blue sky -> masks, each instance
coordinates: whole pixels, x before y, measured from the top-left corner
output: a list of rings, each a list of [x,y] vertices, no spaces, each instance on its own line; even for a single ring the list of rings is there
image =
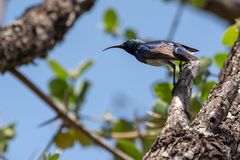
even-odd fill
[[[80,18],[66,36],[63,42],[59,44],[50,52],[49,57],[57,60],[65,67],[71,69],[78,65],[82,60],[90,58],[94,60],[95,64],[83,78],[91,81],[92,85],[81,113],[87,114],[101,116],[106,112],[112,112],[115,117],[120,117],[131,118],[136,110],[140,115],[144,115],[146,111],[150,110],[155,98],[152,92],[152,86],[155,82],[168,81],[172,81],[166,77],[166,67],[158,68],[145,65],[138,62],[132,57],[119,50],[110,50],[103,55],[102,49],[110,45],[121,43],[124,39],[116,39],[105,33],[102,28],[102,15],[105,9],[112,7],[117,11],[120,17],[121,23],[120,31],[127,27],[131,27],[136,29],[140,36],[158,40],[166,38],[177,6],[174,2],[166,4],[159,0],[123,0],[119,1],[113,0],[99,0],[91,11]],[[0,85],[2,92],[0,92],[1,101],[0,114],[0,126],[12,122],[16,122],[17,126],[17,134],[15,139],[11,142],[9,151],[7,154],[8,159],[28,159],[31,155],[35,155],[41,151],[58,127],[57,123],[41,128],[37,125],[55,114],[35,95],[7,72],[0,77]],[[210,56],[220,51],[226,50],[221,43],[221,36],[227,25],[215,17],[200,11],[195,10],[190,7],[185,7],[185,11],[176,33],[174,40],[194,47],[200,50],[197,56]],[[37,66],[27,65],[19,68],[25,74],[44,91],[47,92],[47,86],[48,82],[53,76],[47,65],[46,61],[42,60],[37,60]],[[81,158],[85,160],[95,159],[97,154],[99,160],[112,159],[109,154],[99,147],[84,148],[77,145],[73,148],[65,151],[61,156],[61,160],[72,160]],[[39,0],[25,0],[23,1],[11,0],[8,5],[5,17],[5,24],[9,24],[22,14],[25,9],[30,6],[40,2]],[[113,102],[121,97],[128,102],[120,108]],[[94,129],[100,126],[98,122],[86,122],[87,127]],[[216,68],[212,67],[214,72],[218,71]],[[54,147],[50,151],[52,152],[56,151]]]

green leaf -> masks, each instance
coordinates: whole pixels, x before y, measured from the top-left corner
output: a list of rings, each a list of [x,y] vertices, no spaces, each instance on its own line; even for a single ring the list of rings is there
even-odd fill
[[[201,8],[205,6],[206,2],[206,0],[189,0],[191,5],[194,7]]]
[[[215,81],[210,81],[206,83],[203,87],[201,96],[201,100],[204,101],[205,101],[209,94],[211,89],[212,89],[213,85],[217,84],[216,83]]]
[[[71,131],[69,133],[69,129],[67,132],[61,132],[57,133],[56,137],[55,138],[55,143],[59,148],[64,149],[72,147],[74,144],[75,138]]]
[[[114,122],[114,125],[112,129],[113,132],[119,132],[128,131],[132,131],[133,129],[133,123],[129,121],[125,120],[121,119],[123,120],[118,120]]]
[[[51,160],[58,160],[60,155],[59,154],[55,154],[53,155],[48,159]]]
[[[105,11],[103,19],[104,29],[109,32],[114,32],[112,33],[116,32],[116,31],[119,26],[119,20],[117,14],[114,9],[110,8]]]
[[[212,59],[210,58],[203,57],[201,58],[200,59],[200,67],[199,72],[198,72],[196,77],[195,80],[195,84],[198,85],[203,82],[204,77],[205,78],[204,74],[205,76],[207,72],[208,72],[209,68],[210,67],[212,63]]]
[[[81,76],[93,65],[93,61],[89,59],[84,61],[80,64],[80,66],[74,70],[69,72],[70,77],[74,79],[75,79]]]
[[[61,100],[63,100],[64,96],[64,94],[67,90],[68,92],[68,85],[66,81],[62,79],[58,78],[55,78],[51,80],[49,84],[49,89],[50,95]]]
[[[68,73],[67,72],[56,60],[50,59],[48,61],[49,66],[58,78],[66,79],[68,77]]]
[[[15,125],[13,124],[9,124],[11,125],[8,125],[4,127],[0,128],[0,156],[2,152],[3,155],[6,151],[7,151],[9,143],[9,141],[13,139],[15,136]]]
[[[148,152],[152,145],[155,140],[155,137],[145,137],[141,138],[143,149],[144,154]]]
[[[45,154],[43,158],[43,160],[58,160],[60,155],[61,154],[52,154],[54,155],[49,154]]]
[[[214,56],[214,61],[219,68],[222,68],[224,64],[225,60],[226,60],[228,55],[227,52],[221,52],[217,54]]]
[[[79,109],[81,105],[84,101],[86,95],[89,89],[90,85],[91,84],[87,81],[83,81],[78,87],[78,88],[75,94],[76,98],[76,101],[78,105],[78,109]]]
[[[126,28],[124,35],[126,39],[136,39],[137,36],[135,31],[133,29],[129,28],[127,30]]]
[[[197,98],[192,98],[190,102],[190,112],[193,112],[198,113],[199,112],[201,108],[201,104]]]
[[[162,99],[164,101],[170,104],[172,97],[171,92],[172,94],[173,85],[171,83],[167,83],[163,82],[165,83],[158,83],[154,85],[154,91],[155,95]]]
[[[196,97],[191,98],[190,103],[190,121],[194,120],[194,119],[200,110],[202,105],[201,104],[200,100],[195,96]]]
[[[116,144],[117,149],[118,148],[130,156],[135,160],[141,160],[143,156],[143,154],[138,150],[133,142],[126,140],[118,140]]]
[[[14,138],[15,136],[15,124],[11,124],[5,127],[0,129],[0,132],[3,137],[4,135],[4,138],[9,140],[10,139]]]
[[[157,99],[153,107],[153,112],[159,113],[161,115],[167,115],[168,113],[168,104],[162,100],[161,99]]]
[[[238,25],[234,24],[236,25],[233,25],[226,29],[223,35],[222,40],[223,45],[229,46],[229,47],[233,46],[237,39],[239,35],[239,32]]]
[[[74,135],[75,139],[76,140],[83,146],[88,146],[92,144],[93,144],[92,140],[88,137],[82,132],[78,130],[72,129],[70,129],[70,133],[71,131]]]
[[[208,70],[208,69],[212,63],[212,62],[211,58],[202,57],[201,59],[200,57],[200,72],[202,73]]]

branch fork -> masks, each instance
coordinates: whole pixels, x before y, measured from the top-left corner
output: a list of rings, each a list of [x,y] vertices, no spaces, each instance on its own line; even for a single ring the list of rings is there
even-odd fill
[[[187,109],[191,94],[192,84],[199,67],[199,62],[190,62],[180,76],[177,84],[174,90],[173,98],[169,115],[166,125],[152,146],[151,150],[144,157],[145,160],[160,159],[240,159],[239,152],[240,136],[239,132],[240,120],[240,111],[239,107],[240,103],[240,94],[239,90],[240,86],[240,41],[235,43],[235,44],[219,76],[219,81],[212,89],[204,105],[192,123],[191,125],[187,114]]]

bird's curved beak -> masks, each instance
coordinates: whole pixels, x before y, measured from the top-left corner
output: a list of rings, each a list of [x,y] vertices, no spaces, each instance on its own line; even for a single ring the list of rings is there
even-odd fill
[[[114,48],[122,48],[123,50],[123,45],[121,44],[122,45],[117,45],[108,47],[103,50],[103,52],[109,49]]]

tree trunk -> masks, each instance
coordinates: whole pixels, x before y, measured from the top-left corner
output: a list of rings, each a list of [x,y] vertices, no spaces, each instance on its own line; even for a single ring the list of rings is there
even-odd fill
[[[221,19],[227,21],[225,22],[231,23],[229,24],[235,23],[235,19],[240,17],[240,4],[238,0],[202,0],[204,4],[202,7],[198,7],[198,9],[206,11],[211,14],[215,15]],[[192,2],[194,1],[188,0],[181,0],[186,3]]]
[[[173,101],[172,99],[171,110],[166,125],[152,146],[149,152],[144,156],[144,160],[180,159],[240,159],[240,149],[239,145],[240,137],[240,91],[239,87],[240,81],[240,41],[238,40],[232,49],[219,76],[219,82],[213,87],[207,100],[199,113],[191,124],[189,122],[186,109],[190,98],[190,92],[192,84],[189,80],[195,76],[196,72],[197,63],[188,64],[188,66],[182,73],[176,87],[175,86]],[[190,68],[192,71],[188,72]]]

